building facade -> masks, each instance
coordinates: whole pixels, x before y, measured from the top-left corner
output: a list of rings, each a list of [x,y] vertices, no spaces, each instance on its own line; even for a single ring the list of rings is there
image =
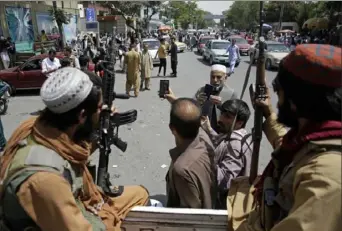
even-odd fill
[[[41,30],[44,30],[48,36],[59,36],[58,28],[49,11],[52,7],[52,1],[36,1],[28,2],[4,1],[0,3],[0,35],[6,37],[11,37],[16,44],[16,48],[18,52],[33,51],[33,44],[41,34]],[[63,9],[70,17],[70,23],[64,26],[65,39],[69,40],[76,36],[77,30],[77,15],[78,17],[77,1],[57,1],[57,7]]]

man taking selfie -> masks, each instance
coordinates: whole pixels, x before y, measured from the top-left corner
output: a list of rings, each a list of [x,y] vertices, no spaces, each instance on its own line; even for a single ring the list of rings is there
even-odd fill
[[[212,127],[215,131],[218,131],[218,127],[217,122],[220,115],[220,110],[216,107],[224,102],[224,101],[237,98],[235,91],[226,84],[227,77],[226,68],[224,65],[216,64],[212,65],[210,75],[210,84],[202,87],[197,91],[194,98],[199,104],[202,108],[202,112],[206,116],[208,116]],[[176,97],[170,88],[169,90],[169,94],[166,94],[165,97],[168,101],[172,103],[176,98]],[[210,89],[210,92],[206,92],[206,89]]]

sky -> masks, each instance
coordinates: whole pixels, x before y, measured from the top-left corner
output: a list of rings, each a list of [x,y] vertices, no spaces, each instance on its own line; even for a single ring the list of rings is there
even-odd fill
[[[222,1],[198,1],[197,3],[198,7],[206,11],[208,11],[212,13],[213,14],[217,14],[221,15],[222,13],[222,11],[229,9],[229,8],[233,3],[235,1],[230,1],[224,0]]]

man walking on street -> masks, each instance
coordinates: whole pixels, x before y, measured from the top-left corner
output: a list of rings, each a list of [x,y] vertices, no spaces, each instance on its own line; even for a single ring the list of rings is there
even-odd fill
[[[171,55],[171,65],[172,71],[171,76],[176,77],[177,77],[177,66],[178,62],[177,53],[177,45],[175,43],[175,37],[172,37],[171,40],[171,46],[169,52]]]
[[[134,92],[136,98],[139,94],[140,84],[140,75],[141,61],[139,53],[135,50],[136,46],[135,44],[131,44],[130,49],[130,51],[126,53],[125,60],[125,64],[127,65],[126,82],[126,94],[130,96],[130,91],[133,85],[134,88]]]
[[[148,44],[144,44],[143,46],[143,50],[141,53],[141,76],[140,91],[141,91],[145,90],[143,88],[144,82],[145,84],[145,88],[146,90],[150,90],[150,82],[151,72],[153,69],[153,61],[151,56],[148,50]]]
[[[228,47],[226,53],[230,54],[229,55],[229,59],[230,71],[228,74],[229,76],[234,73],[234,70],[237,60],[240,60],[240,52],[238,46],[237,47],[236,42],[234,38],[232,41],[232,44],[229,46]]]

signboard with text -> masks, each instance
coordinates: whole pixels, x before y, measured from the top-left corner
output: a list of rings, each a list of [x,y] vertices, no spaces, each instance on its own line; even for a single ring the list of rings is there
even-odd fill
[[[86,21],[88,22],[92,22],[96,21],[96,17],[95,10],[94,8],[86,8]]]

